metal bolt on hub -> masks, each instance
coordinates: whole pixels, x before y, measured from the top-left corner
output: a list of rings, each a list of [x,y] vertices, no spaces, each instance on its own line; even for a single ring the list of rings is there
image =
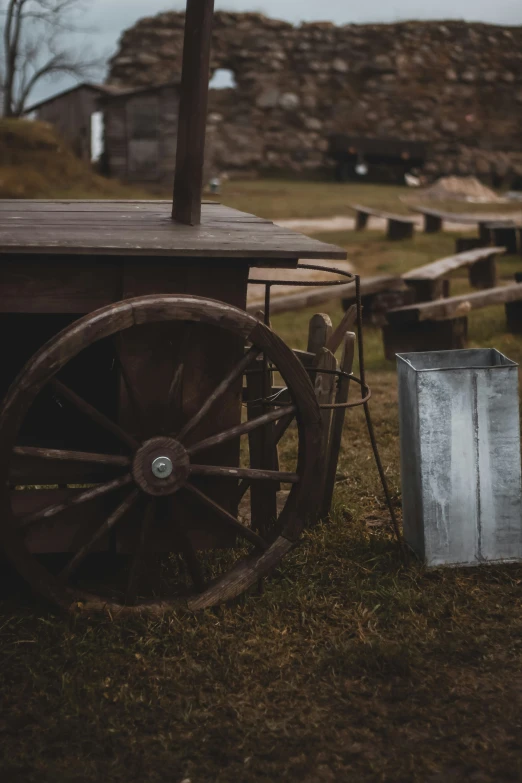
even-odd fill
[[[172,474],[173,470],[173,465],[171,460],[169,457],[161,456],[154,459],[152,463],[152,472],[157,478],[164,479],[168,478]]]

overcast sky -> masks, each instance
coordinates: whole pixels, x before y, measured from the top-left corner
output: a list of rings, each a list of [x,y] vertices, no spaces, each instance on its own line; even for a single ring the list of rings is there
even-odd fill
[[[522,25],[522,0],[419,0],[328,0],[216,0],[216,9],[240,11],[254,11],[296,23],[305,20],[329,20],[338,24],[376,22],[391,22],[409,19],[462,19],[508,25]],[[152,15],[165,10],[183,10],[186,5],[185,0],[89,0],[86,13],[81,16],[82,23],[96,28],[96,32],[84,37],[94,51],[109,55],[114,52],[121,32],[142,17]],[[43,83],[33,92],[31,103],[69,86],[75,82],[67,79]]]

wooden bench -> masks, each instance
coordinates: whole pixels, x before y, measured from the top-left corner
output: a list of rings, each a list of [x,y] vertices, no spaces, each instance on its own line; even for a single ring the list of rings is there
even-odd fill
[[[392,307],[397,307],[414,302],[413,295],[400,277],[388,275],[383,275],[361,279],[361,297],[364,308],[363,315],[366,321],[381,326],[385,319],[383,314]],[[356,302],[355,291],[355,281],[337,286],[308,287],[290,295],[272,296],[270,309],[271,315],[300,310],[337,300],[342,300],[344,311]],[[247,311],[254,315],[264,305],[260,300],[248,305]],[[376,320],[371,319],[374,314]]]
[[[457,269],[467,267],[470,285],[476,288],[493,288],[496,284],[496,256],[505,252],[505,247],[481,247],[441,259],[410,271],[402,275],[403,281],[415,291],[415,302],[433,301],[440,298],[449,296],[449,281],[446,276]]]
[[[478,248],[487,246],[490,242],[481,237],[457,237],[455,241],[455,250],[457,254]]]
[[[435,301],[420,303],[390,311],[387,316],[388,323],[383,328],[383,335],[385,355],[387,359],[394,360],[395,353],[459,349],[465,347],[467,338],[467,315],[472,310],[499,304],[505,305],[508,328],[514,331],[522,332],[522,307],[513,306],[522,301],[522,282],[505,286]]]
[[[489,241],[493,244],[500,244],[505,246],[508,254],[516,254],[522,251],[522,226],[511,220],[499,221],[489,222],[485,224],[485,228],[488,233]]]
[[[271,300],[270,311],[271,315],[300,310],[326,303],[329,301],[341,300],[355,291],[355,282],[351,282],[337,286],[309,287],[302,288],[296,293],[280,296],[272,296]],[[254,314],[264,305],[260,300],[247,305],[247,312]]]
[[[386,314],[388,310],[410,304],[415,301],[413,290],[408,287],[400,277],[388,275],[381,275],[361,279],[360,286],[361,298],[363,309],[363,319],[365,323],[381,327],[386,321]],[[356,303],[355,292],[355,287],[352,283],[352,287],[348,290],[349,296],[344,295],[342,302],[343,308],[347,310]]]
[[[397,214],[390,213],[356,204],[348,206],[356,212],[356,230],[363,230],[366,226],[370,216],[378,217],[387,220],[387,236],[389,240],[396,240],[412,238],[414,234],[415,220],[406,216]]]
[[[483,218],[479,215],[471,213],[452,213],[439,210],[430,207],[426,207],[419,205],[413,205],[409,207],[410,211],[423,215],[424,219],[424,233],[436,233],[442,230],[444,222],[449,222],[479,227],[479,235],[484,241],[487,237],[485,226],[488,220],[492,219],[486,215]]]

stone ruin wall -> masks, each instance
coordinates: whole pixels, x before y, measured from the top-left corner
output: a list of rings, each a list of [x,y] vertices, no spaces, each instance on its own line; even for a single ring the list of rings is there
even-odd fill
[[[507,27],[459,22],[408,22],[389,25],[348,25],[339,27],[329,23],[309,23],[297,27],[259,14],[218,12],[215,19],[212,69],[228,69],[234,73],[238,88],[212,91],[208,130],[216,168],[236,173],[279,169],[303,174],[323,167],[330,133],[429,141],[431,153],[425,171],[432,177],[444,174],[477,175],[488,181],[522,175],[522,27]],[[140,85],[163,82],[181,71],[184,14],[167,12],[141,20],[122,35],[118,51],[110,63],[109,83],[120,85]]]

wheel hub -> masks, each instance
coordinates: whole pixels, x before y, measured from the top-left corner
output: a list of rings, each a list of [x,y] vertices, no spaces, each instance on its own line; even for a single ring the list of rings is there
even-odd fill
[[[145,442],[137,451],[134,458],[132,471],[134,479],[140,488],[148,494],[156,496],[163,496],[172,494],[181,488],[187,481],[190,471],[190,463],[188,454],[180,442],[168,437],[156,437]]]

